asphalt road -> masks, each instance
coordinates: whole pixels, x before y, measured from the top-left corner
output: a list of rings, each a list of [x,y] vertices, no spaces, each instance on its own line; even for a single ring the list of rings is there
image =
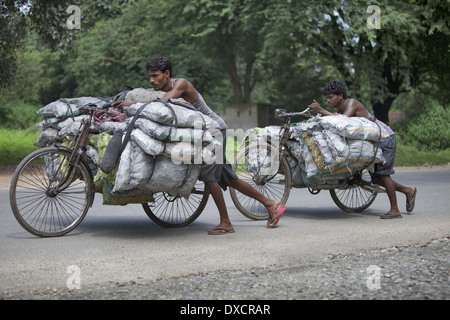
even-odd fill
[[[94,288],[110,283],[148,282],[160,279],[220,271],[247,270],[268,267],[291,267],[301,264],[320,261],[328,256],[337,256],[377,249],[425,243],[432,240],[450,236],[449,194],[450,178],[450,169],[413,169],[397,171],[394,177],[399,183],[418,187],[416,207],[412,215],[404,214],[402,219],[386,220],[379,219],[379,215],[387,211],[389,202],[386,194],[379,195],[372,206],[362,214],[345,214],[334,204],[327,190],[313,196],[305,189],[293,189],[287,204],[288,208],[277,229],[265,229],[265,222],[248,220],[235,209],[227,192],[226,197],[228,208],[236,233],[220,236],[209,236],[206,231],[218,223],[218,213],[211,198],[203,214],[190,226],[180,229],[164,229],[151,221],[139,205],[130,205],[121,207],[101,205],[101,198],[98,194],[94,205],[80,225],[68,235],[57,238],[39,238],[27,233],[15,220],[9,205],[8,190],[0,190],[0,298],[7,298],[24,293],[66,289],[68,282],[77,270],[82,288]],[[400,208],[405,212],[405,197],[399,194]]]

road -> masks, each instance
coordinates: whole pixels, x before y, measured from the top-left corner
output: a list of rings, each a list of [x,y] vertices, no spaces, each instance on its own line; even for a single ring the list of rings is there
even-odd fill
[[[386,220],[379,219],[379,215],[387,211],[389,202],[386,194],[380,194],[370,208],[363,213],[357,214],[343,213],[333,202],[328,192],[324,191],[312,196],[306,189],[293,189],[287,204],[288,208],[277,229],[265,229],[265,222],[248,220],[235,209],[227,192],[226,197],[228,208],[236,233],[220,236],[209,236],[207,230],[218,223],[218,213],[211,198],[203,214],[190,226],[180,229],[164,229],[151,221],[139,205],[130,205],[121,207],[101,205],[101,195],[96,195],[95,203],[80,226],[69,234],[58,238],[39,238],[27,233],[16,221],[10,208],[7,189],[0,190],[0,298],[6,298],[24,293],[66,289],[68,280],[73,274],[73,266],[77,267],[81,275],[81,287],[86,288],[99,287],[107,283],[148,282],[160,279],[220,271],[255,269],[274,266],[289,267],[322,260],[327,257],[362,252],[369,250],[425,243],[432,240],[450,236],[449,194],[450,178],[450,169],[411,169],[399,171],[393,176],[399,183],[418,187],[416,207],[412,215],[404,214],[402,219]],[[400,207],[404,213],[405,200],[403,195],[398,195]]]

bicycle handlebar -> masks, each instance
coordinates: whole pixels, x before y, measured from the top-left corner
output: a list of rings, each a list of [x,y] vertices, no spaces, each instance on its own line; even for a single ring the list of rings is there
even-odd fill
[[[275,112],[275,117],[281,119],[283,119],[289,117],[300,116],[305,115],[308,111],[309,113],[310,108],[309,107],[303,111],[299,112],[293,112],[289,113],[284,109],[276,109]]]
[[[105,107],[101,108],[99,108],[96,104],[90,103],[80,106],[78,110],[82,113],[88,113],[98,111],[102,111],[106,109],[109,108],[110,105],[106,105]],[[106,106],[107,108],[105,108]]]

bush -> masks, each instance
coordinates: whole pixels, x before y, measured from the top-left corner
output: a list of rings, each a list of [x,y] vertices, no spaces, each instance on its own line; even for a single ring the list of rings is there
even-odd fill
[[[442,107],[442,106],[436,103],[430,102],[428,106],[428,111],[420,115],[415,122],[410,123],[406,132],[402,134],[402,138],[405,144],[417,147],[417,149],[430,151],[437,150],[444,150],[450,147],[450,126],[448,125],[450,121],[450,109]]]
[[[0,128],[13,129],[26,129],[33,128],[38,123],[43,120],[42,116],[35,112],[40,108],[33,105],[25,103],[19,100],[17,101],[11,101],[0,98]]]

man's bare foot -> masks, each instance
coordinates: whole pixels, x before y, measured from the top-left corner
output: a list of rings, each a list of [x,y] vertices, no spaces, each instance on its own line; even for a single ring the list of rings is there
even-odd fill
[[[208,234],[211,235],[221,235],[229,233],[233,233],[235,232],[233,227],[230,223],[230,225],[226,226],[219,225],[208,231]]]
[[[273,200],[271,200],[270,204],[266,207],[268,210],[269,214],[269,218],[266,227],[271,229],[272,228],[276,227],[282,214],[283,214],[286,208],[286,206],[282,205],[279,204],[279,201]]]
[[[390,211],[386,213],[381,215],[380,218],[383,219],[387,219],[402,218],[402,216],[400,212],[394,212]]]
[[[270,220],[271,219],[275,219],[274,218],[276,214],[276,211],[279,204],[279,201],[275,200],[270,200],[270,204],[267,206],[266,207],[268,211]]]

